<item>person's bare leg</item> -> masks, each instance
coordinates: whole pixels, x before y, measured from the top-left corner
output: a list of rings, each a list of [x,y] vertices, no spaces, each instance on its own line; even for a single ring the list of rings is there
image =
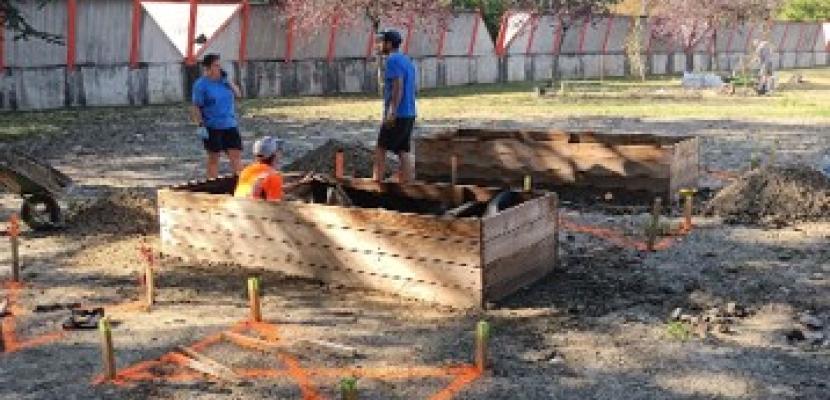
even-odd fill
[[[374,158],[373,173],[372,179],[380,183],[383,180],[385,173],[386,168],[385,163],[386,149],[378,146],[375,150]]]
[[[218,177],[220,153],[216,152],[207,152],[207,175],[208,179],[214,179]]]
[[[406,183],[414,179],[412,172],[411,158],[409,152],[400,152],[398,155],[400,166],[398,177],[399,183]]]
[[[237,149],[228,149],[227,153],[232,169],[236,175],[240,174],[243,168],[242,169],[241,151]]]

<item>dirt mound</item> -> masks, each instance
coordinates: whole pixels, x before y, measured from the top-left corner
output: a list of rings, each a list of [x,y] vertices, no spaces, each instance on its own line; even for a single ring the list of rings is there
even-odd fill
[[[339,150],[344,150],[344,171],[346,175],[357,177],[372,177],[374,150],[357,142],[353,142],[330,139],[326,143],[307,153],[285,167],[284,171],[312,171],[320,173],[333,173],[335,153]],[[398,162],[391,157],[387,157],[387,170],[396,170]]]
[[[801,221],[810,221],[830,219],[830,180],[819,172],[809,168],[792,166],[779,168],[766,168],[750,171],[722,190],[707,205],[707,213],[721,216],[728,223],[763,224],[783,224]]]
[[[72,233],[88,235],[105,233],[106,234],[156,234],[159,230],[156,194],[154,189],[121,188],[117,189],[109,189],[95,199],[73,209],[67,221],[68,230]]]

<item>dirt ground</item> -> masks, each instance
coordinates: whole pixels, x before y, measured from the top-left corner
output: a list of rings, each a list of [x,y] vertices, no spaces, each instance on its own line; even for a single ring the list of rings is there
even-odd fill
[[[553,275],[479,314],[407,302],[387,295],[227,267],[162,266],[158,278],[158,304],[150,314],[129,305],[140,298],[137,276],[144,266],[138,249],[144,241],[157,246],[153,209],[140,201],[92,223],[45,235],[26,231],[22,236],[23,289],[5,285],[0,293],[14,297],[12,314],[4,319],[5,336],[12,320],[18,349],[0,355],[0,399],[100,399],[338,398],[337,383],[356,371],[385,371],[386,376],[359,379],[360,398],[571,399],[828,399],[830,368],[830,223],[801,223],[780,228],[726,225],[716,218],[700,217],[690,235],[674,237],[662,250],[652,254],[595,232],[606,227],[639,240],[647,214],[606,214],[590,210],[563,210],[568,223],[562,233],[562,261]],[[152,198],[152,188],[200,177],[203,154],[180,109],[159,107],[136,112],[119,111],[85,120],[83,112],[59,134],[29,138],[11,145],[43,158],[91,190],[100,193],[118,188],[148,188],[129,192],[139,198]],[[119,368],[158,359],[171,351],[233,326],[247,317],[246,278],[254,272],[263,277],[263,313],[285,343],[285,351],[275,355],[241,349],[225,342],[205,348],[204,353],[236,369],[283,368],[291,373],[237,383],[217,382],[202,376],[137,383],[133,385],[92,384],[100,372],[99,334],[95,331],[68,332],[54,338],[68,311],[34,312],[36,306],[63,303],[105,306],[116,322],[113,332]],[[694,134],[702,137],[702,161],[710,187],[723,185],[724,172],[741,172],[755,160],[816,165],[830,144],[830,125],[749,121],[586,119],[535,121],[498,121],[499,126],[592,127],[618,133]],[[371,145],[375,136],[374,122],[320,121],[313,123],[248,116],[241,124],[247,150],[255,137],[271,133],[287,140],[284,165],[333,137]],[[474,324],[483,317],[492,324],[492,367],[472,382],[454,367],[472,361]],[[5,194],[0,201],[0,219],[7,220],[20,202]],[[348,355],[329,347],[303,344],[303,339],[323,340],[355,348]],[[424,373],[394,374],[396,370],[417,367]],[[10,253],[0,251],[0,265],[9,265]],[[698,336],[706,318],[714,329]],[[676,308],[684,322],[669,322]],[[810,328],[799,322],[804,317],[819,327]],[[430,121],[439,125],[463,121]]]

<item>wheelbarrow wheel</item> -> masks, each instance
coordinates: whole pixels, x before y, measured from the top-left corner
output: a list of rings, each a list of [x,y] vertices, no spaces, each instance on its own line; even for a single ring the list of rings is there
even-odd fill
[[[61,211],[59,205],[52,197],[42,194],[36,194],[26,197],[20,211],[22,220],[32,229],[38,231],[54,229],[60,225],[61,219]]]

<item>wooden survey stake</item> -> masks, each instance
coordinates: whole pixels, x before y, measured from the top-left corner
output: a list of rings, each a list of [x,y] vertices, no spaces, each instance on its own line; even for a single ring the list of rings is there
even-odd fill
[[[102,358],[103,368],[105,376],[108,380],[114,380],[117,374],[113,346],[112,336],[110,322],[108,317],[104,317],[99,322],[99,330],[101,334]]]
[[[344,175],[344,153],[342,149],[336,150],[335,156],[334,171],[334,175],[336,179],[342,179]]]
[[[11,273],[13,282],[19,282],[20,280],[19,246],[19,239],[18,239],[20,231],[19,219],[17,214],[12,214],[9,225],[9,231],[11,250]]]
[[[248,288],[249,300],[251,316],[251,320],[255,322],[262,322],[260,295],[260,283],[259,278],[253,277],[248,279]]]
[[[478,370],[483,371],[486,369],[488,356],[488,346],[490,331],[489,323],[485,321],[479,321],[476,326],[475,341],[475,363]]]

